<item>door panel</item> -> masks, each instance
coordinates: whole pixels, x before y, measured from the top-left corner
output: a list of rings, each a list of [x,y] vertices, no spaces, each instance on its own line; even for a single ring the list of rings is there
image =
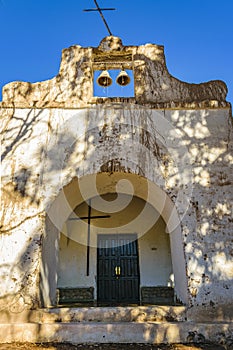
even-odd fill
[[[97,264],[97,296],[98,302],[109,303],[139,303],[139,276],[138,255],[137,236],[134,234],[120,234],[118,235],[98,235]]]

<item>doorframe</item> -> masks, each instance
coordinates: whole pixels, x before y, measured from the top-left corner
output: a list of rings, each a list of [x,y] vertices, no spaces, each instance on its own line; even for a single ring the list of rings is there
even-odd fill
[[[125,236],[123,235],[127,236],[131,235],[135,237],[137,239],[133,239],[132,241],[136,241],[137,257],[137,265],[138,283],[138,303],[140,306],[141,302],[141,293],[140,286],[141,288],[140,281],[140,266],[139,251],[138,238],[138,234],[136,233],[111,233],[107,234],[99,233],[97,235],[97,242],[96,261],[96,293],[97,303],[99,303],[98,296],[98,258],[99,240],[100,236]],[[123,304],[123,302],[119,301],[120,304]]]

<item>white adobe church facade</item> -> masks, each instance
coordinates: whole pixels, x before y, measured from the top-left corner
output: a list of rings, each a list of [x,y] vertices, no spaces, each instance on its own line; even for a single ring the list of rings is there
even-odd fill
[[[167,70],[163,47],[158,45],[124,46],[119,38],[111,36],[103,39],[97,48],[74,46],[63,50],[60,71],[53,79],[38,83],[12,82],[4,87],[1,106],[2,158],[2,212],[0,242],[0,299],[1,321],[6,324],[6,319],[33,310],[60,305],[74,305],[78,303],[92,305],[183,305],[187,313],[187,320],[193,322],[221,321],[229,323],[224,329],[226,337],[232,334],[233,272],[232,168],[233,156],[231,105],[226,101],[227,87],[221,80],[198,84],[189,84],[172,77]],[[122,66],[133,73],[134,97],[95,97],[93,91],[94,71],[121,70]]]

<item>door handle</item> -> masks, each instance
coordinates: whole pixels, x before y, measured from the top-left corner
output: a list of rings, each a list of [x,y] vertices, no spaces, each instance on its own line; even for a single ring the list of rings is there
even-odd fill
[[[120,266],[116,266],[115,269],[115,273],[118,277],[121,273],[121,267]]]

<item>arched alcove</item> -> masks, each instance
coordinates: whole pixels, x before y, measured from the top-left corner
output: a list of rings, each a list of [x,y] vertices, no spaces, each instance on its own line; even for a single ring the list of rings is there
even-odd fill
[[[99,210],[105,213],[107,207],[115,205],[118,209],[123,205],[123,209],[136,201],[141,203],[141,208],[138,213],[131,218],[130,223],[123,222],[117,227],[101,227],[101,233],[117,231],[117,233],[137,232],[143,244],[143,236],[156,224],[166,223],[166,231],[169,236],[172,269],[174,276],[175,294],[185,305],[187,302],[187,287],[185,263],[181,229],[178,215],[174,205],[166,193],[146,178],[133,174],[116,172],[114,173],[102,173],[85,176],[79,179],[74,179],[69,185],[65,186],[48,210],[46,222],[46,234],[44,238],[43,246],[41,276],[41,294],[44,305],[48,306],[56,304],[56,293],[58,278],[59,267],[58,263],[59,257],[60,231],[68,239],[74,240],[77,238],[72,237],[72,232],[65,232],[64,225],[68,218],[83,215],[75,213],[75,208],[85,206],[89,199],[98,198],[98,202]],[[85,245],[87,237],[84,235],[79,244]],[[90,241],[90,247],[96,247],[96,242]],[[106,195],[113,196],[110,200],[106,200]],[[153,212],[153,216],[148,214]]]
[[[105,304],[122,303],[127,299],[127,303],[164,303],[174,303],[173,290],[173,277],[169,236],[166,230],[166,224],[154,207],[138,197],[122,193],[109,193],[89,199],[75,208],[64,225],[59,241],[58,277],[57,286],[60,296],[60,303],[68,302],[73,303],[88,301],[96,301],[100,304],[101,294]],[[121,276],[117,276],[115,270],[119,266]],[[101,248],[104,244],[103,256],[100,256]]]

